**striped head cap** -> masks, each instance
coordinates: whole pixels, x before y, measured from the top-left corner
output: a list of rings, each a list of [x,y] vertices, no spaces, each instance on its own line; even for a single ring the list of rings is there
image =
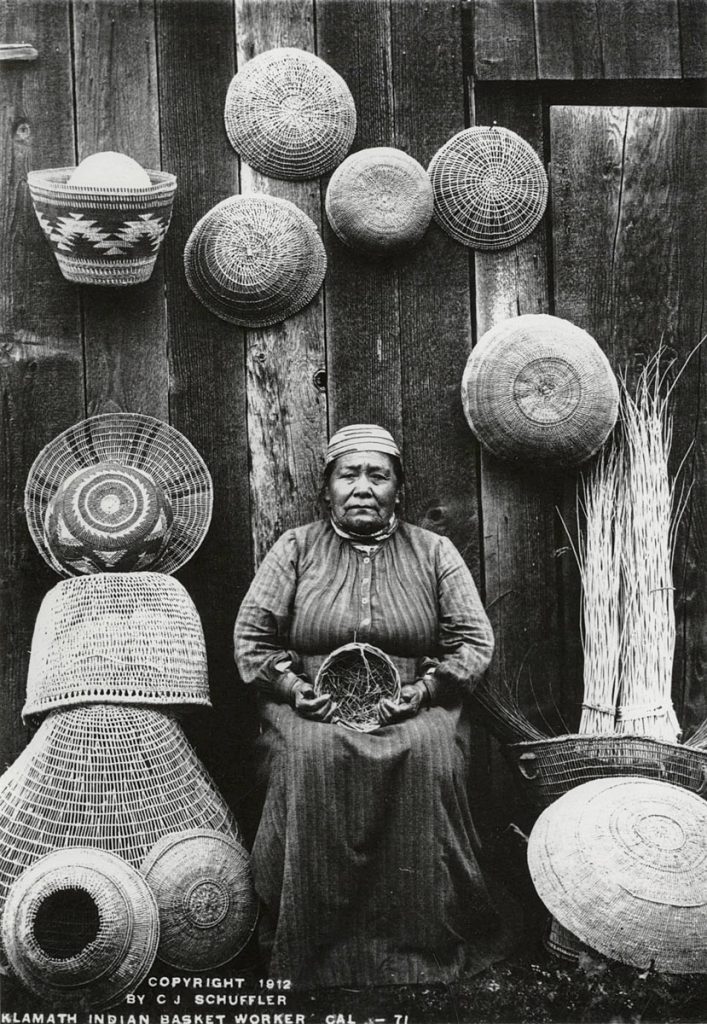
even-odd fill
[[[392,435],[382,427],[372,424],[352,424],[342,428],[332,436],[327,447],[326,460],[327,466],[340,456],[354,452],[372,451],[381,452],[400,459],[401,453]]]

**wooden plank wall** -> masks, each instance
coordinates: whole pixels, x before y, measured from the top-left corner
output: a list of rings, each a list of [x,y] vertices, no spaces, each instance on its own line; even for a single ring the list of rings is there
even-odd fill
[[[27,470],[40,447],[65,427],[90,413],[122,408],[170,419],[203,453],[214,478],[214,518],[206,542],[180,574],[205,622],[214,713],[199,713],[185,724],[200,755],[247,825],[253,825],[251,745],[256,728],[252,694],[239,686],[231,658],[231,625],[254,568],[280,531],[316,515],[319,472],[328,435],[345,422],[371,419],[390,428],[405,446],[407,518],[449,535],[464,554],[485,594],[498,642],[492,678],[517,683],[523,704],[556,729],[576,726],[581,685],[576,574],[555,509],[572,507],[576,475],[523,473],[481,453],[464,419],[458,385],[475,338],[500,319],[523,312],[558,311],[595,333],[615,361],[648,348],[664,324],[676,353],[686,354],[702,328],[699,246],[688,209],[702,186],[696,169],[700,146],[694,112],[581,110],[566,106],[559,83],[595,79],[603,101],[621,85],[643,97],[645,78],[699,96],[689,80],[705,74],[703,13],[697,0],[633,0],[630,26],[614,5],[570,0],[160,0],[11,0],[0,8],[0,37],[37,46],[38,62],[0,67],[0,452],[0,637],[3,703],[0,715],[0,765],[12,762],[28,739],[19,721],[32,630],[39,600],[56,580],[35,552],[25,528],[22,496]],[[389,261],[366,260],[344,248],[328,228],[323,204],[327,181],[276,183],[239,162],[223,129],[223,104],[230,77],[254,54],[284,44],[316,52],[345,77],[357,102],[358,128],[354,146],[397,145],[426,165],[440,144],[467,124],[497,122],[520,132],[553,167],[553,211],[531,238],[506,253],[472,255],[433,225],[418,251]],[[34,217],[25,182],[27,169],[66,165],[97,149],[124,150],[144,164],[175,172],[179,183],[171,226],[151,281],[130,290],[76,288],[62,280]],[[238,192],[280,195],[299,204],[320,227],[329,259],[324,289],[309,307],[280,326],[245,332],[206,312],[184,282],[183,249],[194,223],[219,201]],[[698,404],[704,393],[704,360],[696,358],[684,378],[675,449],[693,437],[693,499],[678,555],[681,596],[677,690],[695,720],[705,714],[704,649],[694,638],[705,622],[705,435]],[[489,829],[508,821],[513,791],[495,745],[479,727],[473,779],[481,822]]]

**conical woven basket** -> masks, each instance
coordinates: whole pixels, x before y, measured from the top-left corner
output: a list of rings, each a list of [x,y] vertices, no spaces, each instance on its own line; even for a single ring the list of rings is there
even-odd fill
[[[434,194],[434,218],[445,231],[462,244],[481,250],[500,250],[516,244],[530,234],[540,222],[547,204],[548,180],[542,163],[532,147],[518,135],[506,128],[477,126],[463,130],[447,141],[433,157],[428,168]]]
[[[337,705],[336,721],[356,731],[371,731],[381,726],[378,714],[378,703],[384,697],[399,701],[401,690],[401,682],[398,670],[393,660],[377,647],[364,643],[353,642],[342,646],[329,654],[317,672],[314,686],[316,693],[328,693]]]
[[[154,894],[159,908],[161,935],[158,956],[166,964],[187,971],[209,970],[222,965],[235,957],[247,943],[255,928],[258,906],[247,852],[239,842],[222,833],[204,829],[193,829],[166,836],[156,843],[141,866],[141,870]]]
[[[403,151],[388,147],[377,147],[360,151],[346,158],[331,177],[326,194],[326,212],[331,227],[342,242],[352,248],[366,252],[394,252],[412,247],[421,240],[431,221],[433,210],[433,196],[430,181],[426,171],[418,162]]]
[[[197,298],[212,312],[226,321],[252,328],[267,326],[282,321],[300,310],[312,300],[321,286],[326,272],[326,254],[314,222],[292,202],[265,195],[238,196],[228,198],[215,206],[195,225],[185,247],[184,258],[187,281]]]
[[[75,168],[66,167],[32,171],[26,176],[39,223],[51,247],[63,276],[72,282],[93,285],[128,286],[146,281],[153,271],[160,245],[169,226],[176,183],[175,176],[167,172],[147,170],[152,185],[147,188],[80,186],[69,184],[68,180]]]
[[[304,50],[287,47],[268,50],[252,58],[232,79],[226,97],[224,118],[227,135],[233,147],[248,164],[271,177],[291,180],[316,178],[337,166],[351,147],[356,129],[356,110],[351,92],[342,77],[317,56]]]
[[[121,412],[98,415],[79,422],[55,437],[41,450],[30,469],[25,489],[25,510],[30,533],[44,560],[62,576],[99,571],[88,556],[82,564],[82,554],[90,556],[92,548],[106,547],[107,534],[121,527],[129,528],[149,514],[150,500],[144,480],[140,483],[137,478],[115,482],[110,493],[96,494],[90,488],[78,488],[72,499],[81,501],[74,523],[67,528],[65,515],[61,524],[74,534],[76,563],[67,563],[61,551],[56,552],[47,533],[48,519],[61,512],[51,505],[61,488],[80,470],[98,467],[121,466],[147,476],[158,494],[163,508],[168,508],[171,525],[150,565],[153,571],[172,573],[182,566],[200,546],[210,525],[213,500],[212,479],[202,457],[182,433],[167,423],[143,414]],[[139,537],[134,537],[135,551],[140,551]],[[73,543],[67,538],[67,552]],[[150,542],[149,531],[144,542]]]
[[[138,705],[148,704],[185,709],[193,705],[210,706],[205,645],[202,627],[196,608],[184,587],[177,580],[157,572],[80,575],[60,582],[47,593],[41,605],[35,625],[28,668],[27,697],[22,713],[25,718],[45,713],[50,709],[94,702]]]
[[[632,777],[591,781],[562,796],[540,816],[529,838],[528,859],[531,876],[541,899],[559,922],[582,942],[606,956],[637,967],[675,973],[707,973],[707,803],[695,795],[667,783]]]
[[[499,458],[511,461],[544,463],[565,466],[580,464],[592,456],[606,440],[618,417],[618,385],[609,361],[595,340],[579,327],[561,318],[543,314],[527,314],[502,321],[485,333],[471,353],[462,379],[462,399],[468,423],[482,445]]]
[[[12,882],[35,860],[54,849],[81,844],[115,853],[137,868],[160,837],[187,829],[209,828],[238,841],[240,837],[235,820],[176,721],[156,710],[99,704],[52,713],[44,720],[31,742],[0,779],[0,907]]]
[[[113,1006],[143,981],[153,964],[159,939],[159,920],[156,902],[143,877],[124,860],[107,852],[77,846],[46,854],[17,878],[9,892],[2,919],[3,944],[12,968],[30,990],[52,1004],[77,1010],[98,1010]]]

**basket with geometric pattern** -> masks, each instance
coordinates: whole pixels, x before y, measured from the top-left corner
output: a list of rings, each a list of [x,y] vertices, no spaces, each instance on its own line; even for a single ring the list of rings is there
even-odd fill
[[[38,221],[53,251],[63,276],[71,282],[93,285],[126,286],[147,281],[153,270],[162,240],[169,226],[177,178],[171,173],[153,170],[147,171],[151,184],[145,188],[71,185],[68,180],[76,168],[63,167],[28,172],[27,180]]]

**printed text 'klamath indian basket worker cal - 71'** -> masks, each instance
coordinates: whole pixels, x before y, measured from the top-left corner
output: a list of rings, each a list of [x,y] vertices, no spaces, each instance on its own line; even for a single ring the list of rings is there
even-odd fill
[[[609,361],[595,340],[582,329],[563,319],[545,314],[527,314],[504,320],[485,333],[471,353],[462,379],[462,399],[467,420],[481,444],[498,458],[522,463],[531,462],[565,466],[578,465],[592,456],[606,440],[618,417],[618,385]]]

